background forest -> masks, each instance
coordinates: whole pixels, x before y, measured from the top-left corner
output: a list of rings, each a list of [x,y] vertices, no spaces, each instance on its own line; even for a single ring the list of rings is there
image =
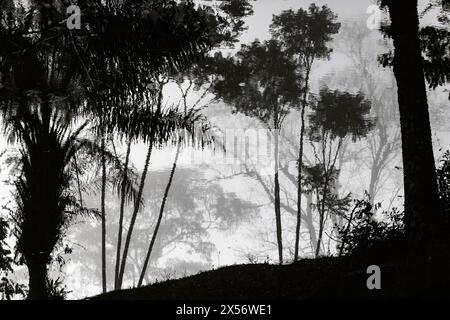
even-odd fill
[[[425,103],[430,129],[416,119],[428,119],[410,104],[411,116],[401,106],[409,104],[401,80],[421,86],[403,75],[400,61],[414,58],[409,41],[401,38],[395,19],[399,9],[389,1],[353,0],[325,1],[282,0],[160,1],[75,1],[81,10],[81,29],[68,30],[65,21],[71,1],[22,1],[0,0],[0,169],[0,261],[2,298],[57,298],[76,299],[125,288],[138,287],[236,264],[287,264],[307,258],[350,255],[370,249],[374,243],[389,241],[414,233],[413,241],[426,242],[429,225],[439,224],[439,212],[448,212],[449,199],[450,137],[449,87],[450,73],[450,4],[447,0],[419,1],[418,11],[420,19],[417,47],[421,53],[426,89]],[[380,27],[370,28],[378,4],[391,12],[380,11]],[[420,200],[431,214],[422,219]],[[423,194],[415,184],[414,179],[428,192]],[[410,138],[423,132],[414,144]],[[432,140],[431,153],[425,143]]]

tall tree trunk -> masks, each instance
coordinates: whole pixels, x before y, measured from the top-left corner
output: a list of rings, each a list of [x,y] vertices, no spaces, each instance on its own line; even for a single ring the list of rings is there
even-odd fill
[[[299,147],[298,163],[298,167],[297,204],[297,218],[295,238],[295,242],[294,261],[298,261],[299,252],[299,248],[301,223],[302,190],[302,177],[303,157],[304,147],[305,123],[305,116],[307,104],[307,99],[309,87],[309,80],[311,67],[307,66],[306,70],[305,85],[302,102],[301,117],[301,127]]]
[[[78,155],[74,154],[74,161],[76,176],[78,193],[80,204],[83,208],[83,201],[81,184],[80,179],[80,171],[77,159],[77,156]]]
[[[319,218],[319,228],[318,239],[315,254],[316,259],[318,257],[320,253],[320,249],[322,244],[322,240],[324,228],[325,207],[325,193],[327,192],[326,188],[327,190],[326,184],[323,188],[324,195],[322,196],[322,200],[320,205]]]
[[[329,214],[326,211],[328,193],[330,192],[330,183],[336,166],[336,162],[344,139],[340,138],[335,154],[332,159],[331,151],[332,145],[330,141],[328,158],[326,154],[327,144],[327,136],[324,131],[322,134],[323,143],[322,141],[322,157],[323,165],[324,179],[322,187],[322,198],[320,202],[319,215],[319,229],[318,240],[316,249],[315,256],[318,257],[320,253],[320,248],[322,244],[322,240],[323,236],[325,219],[325,214]],[[317,191],[318,197],[320,194],[319,189]]]
[[[347,222],[347,225],[344,230],[342,236],[342,241],[340,245],[339,250],[338,256],[340,257],[343,255],[343,251],[347,243],[347,239],[353,220],[355,212],[360,206],[361,202],[357,202],[354,207],[350,214],[350,216]]]
[[[318,186],[316,191],[319,217],[319,225],[318,240],[315,253],[316,258],[319,256],[322,243],[322,239],[324,228],[325,207],[327,191],[328,183],[328,169],[326,152],[327,148],[327,136],[324,129],[322,129],[321,139],[322,147],[321,146],[322,152],[322,160],[323,180],[323,184],[320,191]],[[319,202],[320,192],[322,192],[322,197]]]
[[[47,265],[50,261],[50,254],[54,247],[59,235],[58,225],[54,222],[61,218],[61,211],[58,210],[60,197],[54,190],[60,190],[61,183],[58,178],[64,168],[58,160],[61,155],[54,146],[58,144],[50,133],[51,106],[48,94],[43,94],[40,112],[42,121],[34,121],[33,133],[34,140],[28,138],[31,143],[24,146],[22,153],[28,156],[28,160],[22,159],[23,167],[21,176],[16,183],[16,188],[23,190],[18,192],[23,217],[18,225],[20,232],[17,245],[18,250],[24,256],[29,275],[29,291],[27,299],[32,300],[45,300],[49,298],[49,294],[47,286]],[[23,107],[28,107],[27,102],[23,99]]]
[[[417,0],[405,1],[388,0],[383,2],[388,6],[391,18],[391,32],[395,49],[394,65],[393,66],[398,88],[398,97],[400,113],[404,175],[405,203],[405,215],[404,219],[407,235],[415,243],[430,240],[434,232],[441,224],[441,214],[439,209],[437,183],[428,108],[426,88],[420,44],[418,35],[419,25],[417,6]]]
[[[155,136],[155,127],[160,116],[162,106],[163,94],[163,87],[165,83],[159,82],[160,86],[158,95],[157,108],[155,114],[155,122],[151,123],[150,140],[148,149],[145,161],[144,169],[142,174],[140,183],[131,219],[130,224],[124,246],[124,250],[123,252],[117,285],[118,289],[121,289],[123,280],[128,253],[132,235],[139,210],[144,188],[147,175],[150,163],[150,160],[154,144]]]
[[[118,282],[120,270],[120,258],[122,246],[123,224],[124,216],[125,202],[126,194],[125,185],[125,181],[127,178],[127,173],[129,165],[129,161],[131,150],[131,146],[132,142],[130,138],[127,145],[126,157],[124,167],[124,179],[121,190],[121,200],[120,204],[119,223],[118,230],[116,259],[115,274],[115,290],[119,289]]]
[[[107,181],[106,172],[106,165],[105,150],[106,146],[105,139],[105,132],[102,133],[101,144],[102,154],[101,158],[102,174],[101,199],[101,248],[102,252],[101,255],[102,281],[102,290],[105,294],[107,290],[106,267],[106,207],[105,203],[106,193],[106,179]]]
[[[134,211],[133,211],[124,246],[124,249],[121,261],[120,270],[117,284],[117,288],[121,289],[128,253],[132,235],[137,216],[140,209],[140,204],[147,175],[151,157],[153,146],[153,142],[150,142],[147,153],[145,163],[144,169],[142,174],[139,188],[134,207]]]
[[[139,278],[138,287],[141,287],[146,273],[151,254],[156,240],[160,225],[162,220],[166,202],[173,180],[176,169],[181,147],[181,142],[178,143],[176,154],[173,165],[168,182],[166,187],[161,205],[159,214],[158,218],[152,237],[147,253],[143,267],[142,271]]]
[[[49,298],[48,295],[46,280],[47,278],[47,263],[48,259],[42,256],[37,255],[33,255],[33,257],[27,259],[27,264],[29,275],[29,292],[27,298],[29,300],[45,300]]]
[[[277,127],[274,131],[275,132],[274,151],[275,162],[274,173],[274,192],[275,202],[274,206],[275,208],[276,226],[277,242],[278,246],[279,264],[283,264],[283,251],[282,232],[281,209],[279,177],[279,132]]]
[[[173,179],[176,169],[179,156],[181,149],[181,139],[177,145],[177,149],[175,157],[169,179],[163,197],[157,222],[148,250],[138,284],[138,287],[141,287],[145,277],[149,261],[156,239],[159,229],[162,220],[167,199],[172,183]],[[182,89],[182,92],[184,108],[184,114],[186,117],[187,111],[187,95],[188,89],[185,94]]]

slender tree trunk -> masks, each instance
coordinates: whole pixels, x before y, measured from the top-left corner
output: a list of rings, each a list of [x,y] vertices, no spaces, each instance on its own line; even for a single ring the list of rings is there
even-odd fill
[[[379,143],[372,166],[371,170],[371,174],[368,192],[370,199],[370,201],[373,205],[375,202],[375,198],[377,190],[377,186],[379,182],[381,171],[383,167],[383,164],[386,159],[386,154],[388,146],[387,137],[387,133],[386,135],[385,129],[378,125],[378,130],[377,128],[379,139]]]
[[[405,194],[405,215],[404,219],[407,235],[416,244],[432,239],[435,232],[442,223],[442,216],[439,209],[437,183],[428,108],[426,88],[420,44],[418,35],[419,25],[417,6],[417,1],[399,1],[389,0],[384,2],[388,5],[391,18],[391,32],[395,47],[394,68],[394,73],[397,80],[401,127]]]
[[[144,171],[142,172],[141,181],[139,185],[139,188],[135,203],[133,212],[128,230],[121,261],[120,266],[119,277],[117,283],[118,290],[122,288],[123,278],[125,271],[125,267],[127,262],[128,252],[130,246],[131,238],[138,213],[139,212],[142,195],[144,191],[145,181],[147,177],[148,169],[150,165],[150,160],[152,153],[155,136],[155,131],[156,122],[149,124],[152,126],[150,132],[150,143],[148,147],[147,154],[145,160]],[[160,83],[160,86],[158,96],[158,100],[155,113],[156,117],[156,121],[159,121],[158,117],[160,116],[163,96],[163,92],[162,92],[164,84]]]
[[[299,147],[298,164],[298,172],[297,199],[297,218],[296,229],[295,244],[294,261],[298,261],[299,251],[300,233],[301,229],[302,191],[302,176],[303,158],[304,146],[305,124],[305,117],[307,102],[307,98],[309,87],[310,67],[308,66],[306,71],[305,86],[303,96],[301,114],[301,127]]]
[[[181,141],[178,141],[177,149],[173,165],[167,185],[164,194],[157,223],[150,243],[143,267],[138,284],[138,287],[141,287],[146,274],[146,272],[151,254],[154,246],[159,229],[162,220],[167,199],[172,183],[173,179],[176,169],[179,156],[181,149]],[[187,113],[187,90],[185,94],[182,90],[184,109],[184,115],[188,114]]]
[[[150,160],[154,144],[155,134],[155,129],[156,123],[151,123],[150,142],[147,153],[145,161],[144,169],[142,174],[140,183],[130,223],[125,242],[124,247],[119,274],[118,281],[118,289],[121,289],[122,286],[125,269],[130,243],[138,213],[140,209],[140,205],[147,175],[150,163]],[[160,83],[159,93],[158,94],[157,109],[155,113],[156,120],[154,121],[159,121],[159,117],[161,112],[163,95],[163,87],[165,83]]]
[[[77,159],[77,155],[75,153],[74,156],[74,160],[76,176],[78,192],[80,204],[83,208],[83,201],[81,184],[80,179],[80,171]]]
[[[275,186],[274,187],[275,205],[276,229],[278,249],[279,260],[279,264],[283,264],[283,249],[282,232],[281,209],[280,202],[281,204],[280,197],[279,172],[279,133],[278,128],[274,129],[275,134],[274,149],[275,164],[274,171],[275,175],[274,176],[274,182]]]
[[[121,261],[120,269],[117,286],[120,290],[122,285],[129,248],[134,227],[140,207],[140,204],[147,175],[151,157],[153,146],[153,142],[150,142],[147,153],[145,163],[144,169],[142,174],[139,188],[132,215],[129,228],[127,234],[124,246],[124,249]]]
[[[312,205],[312,201],[313,197],[312,193],[308,193],[306,197],[307,201],[306,206],[307,204],[306,213],[306,218],[305,220],[307,224],[310,236],[310,237],[311,246],[313,253],[315,249],[317,244],[317,239],[316,232],[314,224]]]
[[[320,253],[320,248],[322,241],[323,235],[326,210],[327,197],[329,190],[329,185],[331,181],[331,178],[334,172],[337,160],[343,141],[344,140],[340,139],[334,156],[332,159],[331,152],[331,141],[329,146],[330,150],[329,155],[327,161],[326,148],[327,144],[326,143],[327,139],[327,135],[323,132],[322,137],[323,141],[322,150],[323,169],[324,175],[324,179],[322,189],[322,198],[320,202],[319,221],[319,236],[315,254],[316,257],[318,257]],[[319,195],[319,190],[317,190],[317,194]]]
[[[106,134],[102,133],[101,147],[102,151],[101,163],[102,169],[102,175],[101,198],[101,248],[102,252],[101,256],[102,264],[101,262],[102,268],[102,290],[105,294],[107,290],[106,267],[106,208],[105,204],[106,192],[106,165],[105,150],[106,146],[105,141],[105,135]]]
[[[315,254],[316,259],[318,257],[320,253],[320,249],[322,242],[323,233],[324,229],[324,225],[325,207],[325,193],[327,192],[327,188],[325,185],[323,188],[324,195],[322,196],[322,200],[320,205],[319,220],[319,228],[318,239]]]
[[[369,184],[368,193],[370,202],[373,204],[375,203],[376,189],[377,184],[380,171],[379,163],[375,160],[372,165],[371,171],[371,175]]]
[[[343,255],[343,251],[347,243],[347,239],[351,226],[355,212],[359,207],[360,205],[359,201],[354,207],[347,222],[347,225],[342,236],[342,240],[341,244],[339,248],[339,252],[338,256],[340,257]]]
[[[301,217],[302,195],[302,177],[303,155],[304,144],[305,124],[305,113],[306,105],[303,105],[301,115],[301,126],[300,141],[300,145],[298,159],[298,170],[297,201],[297,215],[296,219],[297,219],[296,227],[295,240],[295,244],[294,261],[298,261],[299,252],[299,248],[301,225]]]
[[[146,273],[151,254],[156,240],[160,225],[162,220],[166,202],[173,180],[174,175],[176,170],[178,160],[181,148],[181,144],[179,141],[177,148],[176,154],[173,165],[170,175],[164,194],[158,218],[146,256],[142,271],[139,278],[138,287],[141,287]]]
[[[127,148],[124,169],[124,179],[121,190],[121,197],[120,208],[119,219],[117,247],[116,257],[115,278],[115,290],[119,289],[118,282],[120,270],[120,258],[122,246],[123,224],[124,217],[125,201],[126,195],[125,184],[124,182],[127,178],[127,173],[129,165],[129,161],[131,150],[131,146],[132,142],[130,138],[127,144]]]
[[[317,189],[317,200],[319,216],[319,227],[318,240],[315,255],[316,259],[319,256],[322,243],[322,239],[324,227],[325,205],[327,192],[328,182],[329,184],[328,177],[328,172],[327,168],[328,168],[326,152],[327,148],[327,135],[324,129],[322,127],[321,141],[322,145],[321,149],[322,153],[322,160],[323,180],[323,184],[320,191],[318,186]],[[319,202],[320,192],[322,190],[322,197]]]

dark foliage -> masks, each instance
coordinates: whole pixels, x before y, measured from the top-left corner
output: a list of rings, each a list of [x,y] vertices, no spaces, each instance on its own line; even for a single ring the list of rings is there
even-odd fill
[[[324,167],[322,163],[309,166],[305,165],[303,168],[304,176],[303,192],[308,193],[316,192],[318,198],[323,200],[327,212],[331,215],[342,216],[347,212],[351,204],[351,193],[342,198],[338,196],[333,188],[339,177],[340,172],[334,165],[332,168],[328,168],[328,172],[324,172]],[[316,203],[312,206],[320,211],[320,204]]]
[[[424,15],[433,9],[439,9],[438,19],[439,25],[427,26],[420,28],[418,35],[419,35],[420,44],[423,55],[423,68],[426,79],[430,88],[435,89],[450,82],[450,32],[448,28],[450,25],[450,4],[448,0],[432,0],[421,14]],[[384,67],[389,66],[393,66],[394,60],[394,54],[392,51],[379,56],[379,61]],[[392,37],[392,32],[389,25],[386,25],[381,28],[387,36]],[[388,1],[382,1],[382,5],[387,5]]]
[[[391,252],[392,247],[404,238],[403,213],[394,208],[388,212],[383,212],[381,216],[375,217],[375,213],[379,209],[379,205],[372,206],[370,202],[366,201],[356,201],[353,210],[347,220],[347,224],[338,229],[342,243],[338,246],[340,254],[349,255],[358,255],[377,252]]]
[[[300,59],[305,59],[308,61],[301,61],[301,63],[311,63],[310,59],[327,59],[333,50],[327,44],[332,40],[332,36],[338,32],[341,25],[336,22],[337,17],[333,11],[326,6],[320,7],[312,3],[308,10],[300,9],[296,12],[289,10],[284,11],[279,15],[274,17],[271,27],[271,31],[276,39],[280,39],[291,55],[298,55]]]
[[[404,239],[404,232],[403,213],[396,209],[387,212],[383,212],[380,217],[375,218],[375,212],[379,210],[380,205],[372,206],[368,200],[355,201],[355,205],[352,211],[346,218],[348,223],[339,229],[339,234],[342,242],[338,247],[341,254],[349,255],[358,254],[363,254],[369,252],[391,252],[398,249],[397,244],[401,244]],[[440,202],[442,209],[445,213],[447,220],[450,218],[450,153],[448,150],[441,159],[441,165],[437,170],[437,174]]]
[[[438,183],[439,192],[442,208],[448,218],[450,217],[450,151],[447,151],[442,158],[440,162],[441,166],[437,169]]]
[[[65,26],[66,10],[71,1],[30,1],[29,6],[9,1],[0,3],[0,113],[9,141],[19,143],[21,155],[21,174],[16,183],[18,208],[14,218],[18,243],[17,248],[30,272],[30,298],[44,298],[48,296],[46,278],[48,264],[52,259],[52,251],[61,240],[67,227],[75,213],[87,213],[71,188],[81,172],[74,162],[85,146],[103,159],[107,156],[103,141],[99,148],[94,141],[80,139],[87,123],[74,128],[88,119],[98,133],[121,133],[131,139],[156,139],[160,144],[172,139],[174,128],[191,126],[199,118],[195,115],[182,116],[174,110],[163,111],[140,107],[153,104],[158,87],[154,85],[161,74],[179,71],[201,57],[220,42],[232,41],[238,20],[228,21],[226,16],[221,16],[208,6],[196,6],[193,1],[78,1],[82,14],[82,29],[70,30]],[[223,10],[231,10],[248,1],[235,1]]]
[[[243,46],[236,56],[238,58],[223,58],[217,57],[217,71],[221,78],[215,83],[214,92],[226,102],[233,106],[235,112],[239,112],[251,117],[255,117],[270,127],[278,128],[291,107],[295,106],[299,99],[298,97],[300,90],[296,73],[296,66],[293,60],[283,49],[281,43],[275,40],[261,42],[257,40],[247,46]]]
[[[8,235],[8,225],[7,221],[0,217],[0,272],[8,272],[12,271],[11,265],[12,263],[12,259],[10,256],[11,252],[8,247],[8,246],[5,241]]]
[[[12,299],[16,295],[26,296],[25,286],[15,282],[10,276],[13,272],[13,268],[14,262],[12,257],[12,253],[7,244],[6,240],[9,234],[9,226],[8,222],[0,216],[0,300],[8,300]]]
[[[391,22],[384,30],[388,36],[392,38],[395,50],[391,60],[397,84],[402,142],[402,151],[405,209],[404,219],[407,236],[412,246],[420,247],[429,246],[436,235],[445,233],[442,221],[444,216],[440,210],[437,183],[435,161],[433,154],[432,136],[428,106],[426,86],[422,47],[420,39],[420,20],[418,12],[418,0],[403,2],[392,0],[382,0],[380,5],[388,9]]]
[[[424,63],[424,70],[426,78],[430,87],[434,89],[438,87],[450,82],[450,31],[445,29],[428,26],[420,29],[420,34],[422,50],[425,54]]]
[[[326,134],[329,134],[332,140],[340,138],[351,137],[353,141],[364,137],[373,129],[375,121],[370,116],[371,108],[371,104],[362,93],[352,94],[347,92],[333,91],[326,89],[321,89],[319,96],[319,101],[312,106],[313,113],[310,116],[310,134],[313,141],[324,139]]]

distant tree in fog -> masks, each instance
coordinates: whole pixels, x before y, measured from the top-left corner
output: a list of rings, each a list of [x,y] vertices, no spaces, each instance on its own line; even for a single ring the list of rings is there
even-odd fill
[[[211,263],[212,254],[215,247],[209,236],[209,231],[218,231],[229,232],[237,228],[243,222],[253,218],[258,209],[258,205],[240,199],[236,194],[224,190],[219,182],[207,179],[204,172],[197,169],[190,169],[179,167],[175,175],[170,194],[168,195],[164,218],[161,223],[157,238],[155,242],[148,268],[143,280],[143,284],[147,284],[158,276],[157,269],[161,268],[160,261],[169,257],[173,257],[172,251],[191,253],[179,258],[188,262],[190,255],[199,257],[205,263]],[[124,283],[137,285],[139,280],[148,248],[149,241],[153,235],[149,230],[153,230],[158,218],[162,195],[166,187],[166,182],[171,170],[164,172],[154,172],[147,180],[143,194],[145,199],[143,212],[138,219],[131,244],[128,262],[124,275]],[[82,224],[74,228],[73,240],[81,247],[75,246],[73,256],[74,262],[83,261],[83,266],[78,270],[84,274],[89,273],[85,270],[93,270],[92,276],[94,280],[101,271],[98,258],[100,248],[96,246],[99,226]],[[107,225],[108,230],[116,232],[118,228],[117,208],[121,203],[111,194],[107,199],[107,207],[111,215]],[[115,242],[115,237],[107,236],[107,264],[114,264],[113,250]],[[86,197],[85,201],[89,204],[96,201],[94,197]],[[131,208],[127,208],[125,215],[129,218]],[[168,264],[179,273],[184,271]]]
[[[348,150],[353,156],[348,160],[355,160],[361,166],[370,170],[369,180],[365,186],[372,203],[376,203],[377,196],[382,190],[386,191],[389,182],[397,184],[394,178],[398,175],[394,166],[400,166],[401,144],[398,109],[393,107],[398,105],[394,75],[387,71],[380,68],[377,57],[372,52],[385,50],[389,48],[387,40],[381,41],[381,36],[368,29],[362,21],[344,24],[337,40],[339,49],[351,59],[352,65],[338,75],[332,74],[324,80],[340,88],[356,90],[363,92],[372,105],[371,111],[376,120],[375,127],[362,142],[361,147],[354,150]],[[374,49],[374,42],[379,43]],[[393,198],[397,195],[394,191]]]
[[[297,191],[297,218],[295,244],[294,260],[297,260],[299,256],[299,247],[300,233],[302,217],[302,177],[305,129],[306,129],[305,116],[307,111],[311,72],[315,61],[322,59],[329,59],[332,50],[329,45],[333,35],[337,34],[340,28],[340,23],[336,22],[337,16],[326,6],[319,7],[312,3],[307,10],[299,9],[296,13],[292,10],[283,11],[280,15],[274,16],[271,31],[275,38],[281,40],[287,52],[293,56],[297,64],[298,72],[301,76],[301,93],[300,108],[301,112],[298,162]]]
[[[307,168],[308,176],[307,183],[315,194],[317,201],[315,206],[319,214],[319,228],[317,245],[315,249],[315,257],[319,255],[322,243],[322,239],[326,220],[338,216],[343,214],[347,211],[350,200],[350,195],[341,199],[336,192],[335,187],[339,174],[339,169],[336,164],[345,141],[350,139],[354,142],[366,136],[373,129],[374,121],[370,116],[371,104],[362,94],[351,94],[346,92],[332,91],[325,88],[320,91],[317,102],[312,104],[312,112],[309,117],[309,134],[316,165]]]
[[[301,76],[296,73],[297,68],[294,59],[284,49],[280,41],[272,40],[261,42],[257,40],[247,46],[243,46],[234,59],[230,57],[218,62],[221,79],[217,81],[214,87],[214,92],[226,103],[232,105],[235,111],[257,119],[267,128],[271,130],[273,139],[274,175],[274,207],[276,222],[276,233],[279,263],[283,264],[283,244],[279,176],[279,134],[285,119],[292,109],[298,107]]]

